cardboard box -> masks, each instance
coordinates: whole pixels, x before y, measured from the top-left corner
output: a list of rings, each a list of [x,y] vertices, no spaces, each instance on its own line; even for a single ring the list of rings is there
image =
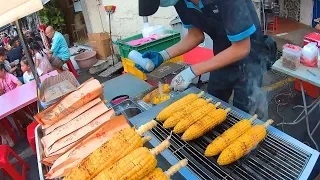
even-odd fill
[[[88,34],[88,36],[92,49],[97,52],[97,59],[104,60],[105,60],[111,55],[110,42],[110,38],[109,33],[103,32],[105,33],[96,33]]]

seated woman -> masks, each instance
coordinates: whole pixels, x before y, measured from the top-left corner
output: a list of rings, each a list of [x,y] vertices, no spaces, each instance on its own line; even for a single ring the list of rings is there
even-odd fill
[[[18,78],[11,74],[6,71],[4,63],[0,63],[0,95],[4,95],[3,94],[12,90],[19,86],[23,85],[22,84],[18,79]]]
[[[23,85],[22,84],[18,79],[18,78],[11,74],[6,71],[5,65],[4,63],[0,63],[0,96],[10,91],[11,91],[19,86]],[[24,113],[22,111],[18,111],[14,113],[9,116],[17,120],[19,124],[16,124],[16,126],[19,126],[23,128],[25,126],[29,123],[24,117],[25,117]],[[14,143],[13,141],[6,130],[2,128],[0,128],[0,134],[2,141],[2,143],[7,144],[12,147],[13,145],[14,147]]]
[[[23,57],[21,61],[21,69],[23,73],[23,77],[24,83],[27,83],[33,80],[34,80],[34,76],[27,60],[26,57]],[[37,72],[39,75],[40,76],[41,76],[43,72],[42,71],[41,69],[37,68]]]
[[[44,51],[42,49],[39,44],[40,43],[34,42],[33,42],[30,44],[30,48],[32,53],[34,57],[34,61],[37,68],[38,68],[45,74],[50,72],[54,69],[53,68],[51,64],[48,59],[48,57]]]

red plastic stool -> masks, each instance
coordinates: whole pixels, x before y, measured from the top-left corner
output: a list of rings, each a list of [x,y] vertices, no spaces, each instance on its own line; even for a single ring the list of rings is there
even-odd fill
[[[75,77],[76,78],[80,77],[79,76],[76,71],[73,65],[71,60],[69,58],[69,61],[68,59],[66,63],[70,72],[73,73],[73,74]]]
[[[1,180],[2,179],[3,180],[5,174],[11,177],[12,179],[17,180],[25,180],[26,178],[26,169],[30,169],[28,165],[7,145],[0,145],[0,169],[4,170],[3,171]],[[18,161],[17,163],[11,164],[8,158],[10,154]],[[14,167],[18,165],[22,165],[22,174],[20,175],[18,171]]]
[[[15,143],[19,142],[18,141],[18,139],[14,131],[14,129],[12,125],[8,119],[7,118],[3,118],[5,119],[0,120],[0,125],[6,130],[13,141]]]
[[[34,122],[29,125],[28,124],[27,131],[27,138],[30,145],[30,146],[36,155],[36,150],[35,135],[35,129],[39,123],[36,121],[34,121]]]

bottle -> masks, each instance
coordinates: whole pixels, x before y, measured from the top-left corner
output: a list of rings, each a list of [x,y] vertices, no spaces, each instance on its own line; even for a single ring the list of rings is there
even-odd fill
[[[154,70],[155,66],[153,62],[149,59],[147,58],[143,58],[141,53],[140,53],[135,50],[133,50],[129,53],[128,58],[131,60],[135,63],[139,65],[144,69],[150,72],[153,70]]]

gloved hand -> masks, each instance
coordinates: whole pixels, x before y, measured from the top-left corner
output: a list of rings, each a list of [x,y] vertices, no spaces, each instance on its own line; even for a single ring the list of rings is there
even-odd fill
[[[171,89],[172,87],[174,91],[182,91],[184,90],[190,85],[192,81],[196,76],[191,67],[189,67],[181,72],[173,78],[170,87],[171,85]]]
[[[142,54],[143,59],[144,58],[148,58],[154,63],[155,67],[156,68],[160,66],[163,62],[170,59],[170,57],[167,51],[165,50],[159,52],[153,51],[148,51]],[[149,73],[150,72],[146,70],[141,67],[140,65],[136,64],[135,63],[135,67],[136,67],[140,70],[145,73]]]

